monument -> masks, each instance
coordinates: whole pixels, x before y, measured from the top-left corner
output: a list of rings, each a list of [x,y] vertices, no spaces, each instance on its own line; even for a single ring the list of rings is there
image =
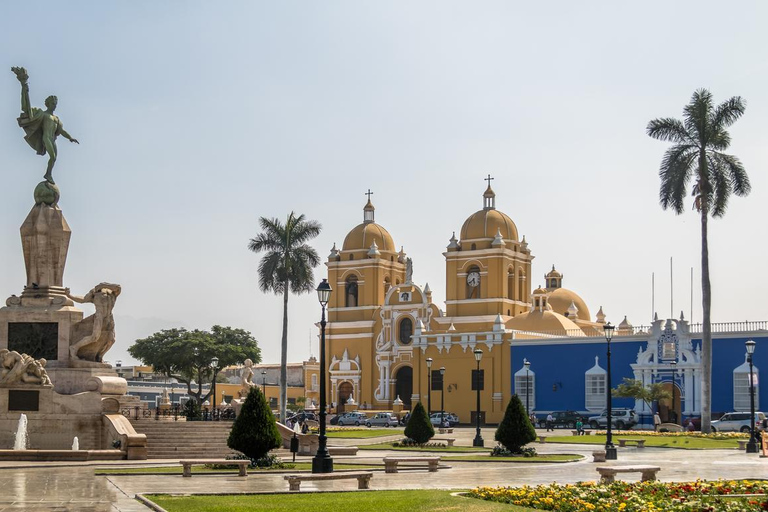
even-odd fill
[[[75,435],[79,441],[78,458],[146,458],[146,436],[136,433],[128,420],[120,414],[121,407],[137,403],[137,398],[126,396],[127,382],[102,360],[115,341],[115,324],[112,312],[121,290],[120,285],[102,282],[82,296],[74,295],[64,285],[64,271],[72,232],[58,204],[61,194],[51,175],[58,156],[56,142],[58,135],[80,144],[64,130],[60,119],[53,113],[59,100],[53,95],[45,100],[46,110],[31,107],[27,71],[21,67],[11,68],[21,84],[21,114],[17,121],[25,133],[24,140],[40,155],[49,155],[44,179],[34,190],[34,205],[21,226],[21,240],[27,280],[20,295],[11,295],[0,310],[0,448],[13,446],[13,431],[21,413],[26,414],[30,451],[48,450],[49,455],[69,448]],[[86,318],[75,303],[92,303],[96,312]],[[29,458],[45,458],[38,453]]]

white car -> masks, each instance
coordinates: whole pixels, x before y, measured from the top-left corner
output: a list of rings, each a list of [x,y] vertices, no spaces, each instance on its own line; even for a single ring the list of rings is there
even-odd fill
[[[459,420],[458,416],[452,413],[446,412],[443,415],[444,420],[448,423],[449,427],[453,427],[459,424]],[[435,412],[430,417],[430,421],[433,426],[440,426],[441,418],[441,412]]]
[[[343,413],[343,414],[339,416],[338,425],[340,426],[349,425],[353,425],[358,426],[366,423],[367,419],[366,415],[364,413],[354,412]]]
[[[366,421],[365,424],[367,427],[378,426],[390,427],[394,427],[398,426],[398,418],[391,413],[384,412],[382,413],[378,413],[373,416]]]
[[[724,432],[728,431],[735,432],[749,432],[750,428],[750,412],[733,412],[724,414],[720,419],[711,421],[711,432]],[[766,417],[764,413],[760,412],[755,412],[755,426],[756,430],[760,430]]]

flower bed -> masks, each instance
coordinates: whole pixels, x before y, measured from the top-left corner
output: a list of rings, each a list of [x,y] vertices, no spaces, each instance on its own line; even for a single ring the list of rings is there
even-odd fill
[[[557,512],[574,512],[587,510],[598,512],[643,512],[651,510],[664,511],[712,511],[741,512],[768,510],[768,481],[699,481],[684,483],[641,482],[637,483],[617,482],[610,484],[598,484],[591,482],[563,485],[554,484],[531,487],[483,487],[472,490],[468,495],[474,498]]]
[[[661,437],[686,437],[710,439],[722,440],[729,439],[748,439],[749,433],[733,432],[718,432],[706,434],[699,432],[658,432],[650,430],[621,430],[619,431],[613,430],[611,435],[623,435]],[[594,431],[596,435],[607,435],[607,430]]]

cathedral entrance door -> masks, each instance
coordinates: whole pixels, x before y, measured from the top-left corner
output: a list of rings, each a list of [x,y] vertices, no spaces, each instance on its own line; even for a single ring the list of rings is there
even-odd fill
[[[403,403],[403,408],[407,410],[411,410],[411,398],[413,391],[413,371],[411,366],[404,366],[397,370],[395,388],[395,397],[399,396]]]
[[[349,399],[353,392],[353,387],[351,383],[347,382],[344,382],[339,385],[338,391],[339,395],[338,397],[337,414],[342,414],[345,410],[345,405]]]
[[[663,422],[680,424],[681,412],[682,408],[680,390],[677,385],[674,385],[670,382],[665,382],[663,385],[665,391],[671,392],[673,398],[661,400],[659,402],[659,414]]]

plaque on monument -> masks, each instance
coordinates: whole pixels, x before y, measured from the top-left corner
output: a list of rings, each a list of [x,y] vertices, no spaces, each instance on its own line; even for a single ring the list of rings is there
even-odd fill
[[[8,411],[39,411],[39,391],[35,390],[9,390],[8,398]]]
[[[8,349],[17,352],[27,354],[36,359],[57,360],[58,340],[58,323],[54,322],[8,322]]]

